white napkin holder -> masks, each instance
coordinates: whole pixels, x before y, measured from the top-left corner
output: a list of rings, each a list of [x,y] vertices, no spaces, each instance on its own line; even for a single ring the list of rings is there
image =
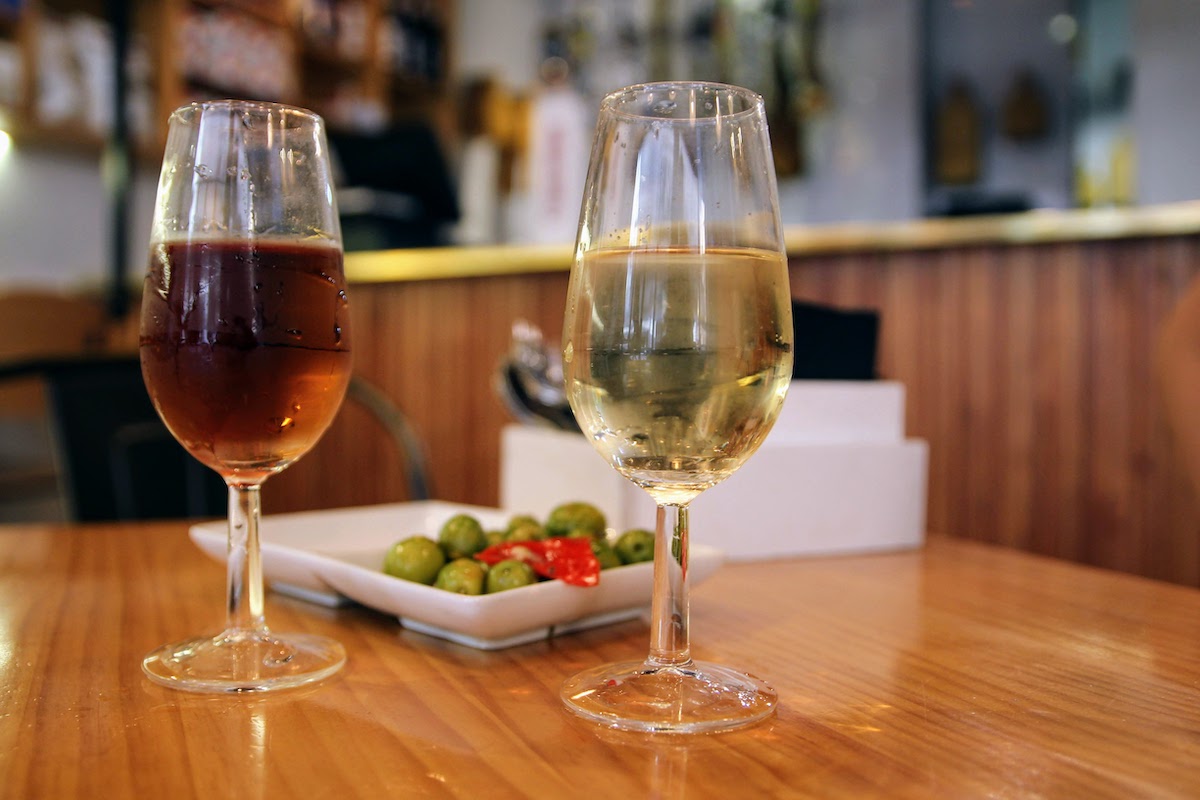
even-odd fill
[[[904,385],[889,381],[794,381],[774,428],[760,448],[732,477],[701,494],[691,505],[690,522],[693,541],[717,547],[731,560],[910,549],[921,546],[925,531],[928,455],[927,442],[904,437]],[[502,509],[544,517],[554,506],[573,499],[591,502],[606,513],[611,527],[621,531],[636,527],[654,529],[655,507],[648,494],[619,475],[581,435],[537,426],[509,425],[502,430],[500,495]]]

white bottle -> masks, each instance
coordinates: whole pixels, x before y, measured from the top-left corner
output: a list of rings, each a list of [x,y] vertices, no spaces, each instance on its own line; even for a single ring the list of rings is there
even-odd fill
[[[533,99],[529,121],[527,225],[525,240],[534,243],[556,244],[573,242],[576,234],[588,162],[591,131],[587,104],[569,83],[566,62],[560,58],[550,58],[541,69],[544,85]]]

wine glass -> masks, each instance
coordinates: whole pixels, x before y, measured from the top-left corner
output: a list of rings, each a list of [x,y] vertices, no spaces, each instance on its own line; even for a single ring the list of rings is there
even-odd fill
[[[171,432],[194,457],[220,474],[230,489],[226,627],[221,633],[163,646],[145,657],[142,669],[154,682],[200,692],[264,691],[306,684],[335,673],[346,661],[342,644],[319,635],[274,633],[265,624],[259,533],[261,484],[309,451],[336,417],[350,378],[351,358],[341,237],[323,121],[310,111],[271,103],[229,100],[189,104],[171,114],[156,203],[141,314],[140,349],[143,376],[153,404]]]
[[[703,491],[731,475],[757,449],[776,419],[791,379],[793,336],[790,292],[767,125],[761,96],[742,88],[700,81],[636,85],[609,94],[601,103],[585,191],[564,326],[564,378],[572,410],[591,444],[619,473],[648,492],[657,504],[650,652],[647,660],[597,666],[568,679],[560,693],[570,711],[610,727],[642,731],[697,732],[741,727],[770,715],[777,702],[776,693],[763,681],[730,668],[692,660],[689,648],[688,563],[688,504]]]

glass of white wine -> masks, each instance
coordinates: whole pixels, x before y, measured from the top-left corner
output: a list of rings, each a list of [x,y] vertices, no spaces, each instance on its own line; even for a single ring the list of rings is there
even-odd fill
[[[728,667],[692,660],[689,645],[688,562],[688,503],[705,490],[733,474],[759,446],[776,420],[792,376],[793,338],[790,290],[768,131],[762,98],[743,88],[701,81],[636,85],[609,94],[601,104],[585,191],[564,326],[564,375],[570,404],[585,435],[618,472],[649,493],[658,504],[650,651],[646,660],[598,666],[568,679],[561,698],[574,713],[613,728],[657,732],[700,732],[740,727],[768,717],[776,707],[777,693],[761,680]]]

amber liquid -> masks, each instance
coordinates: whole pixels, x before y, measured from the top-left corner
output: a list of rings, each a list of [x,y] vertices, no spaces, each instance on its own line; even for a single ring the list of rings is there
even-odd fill
[[[142,305],[140,350],[143,375],[153,403],[171,432],[197,459],[236,482],[255,483],[293,463],[316,443],[337,414],[350,378],[351,359],[345,284],[340,250],[332,246],[278,241],[201,240],[153,245]]]

